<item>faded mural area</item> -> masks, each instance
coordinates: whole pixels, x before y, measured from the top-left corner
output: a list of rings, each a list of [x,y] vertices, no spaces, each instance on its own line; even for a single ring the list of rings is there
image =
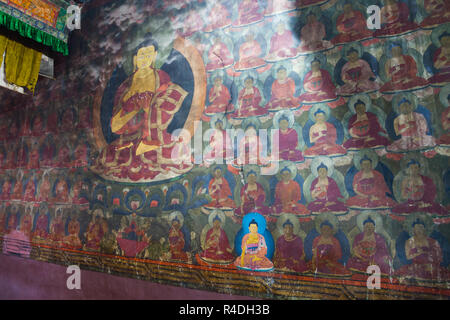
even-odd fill
[[[33,97],[3,93],[0,117],[0,231],[4,252],[62,264],[79,264],[82,268],[206,290],[273,298],[448,298],[450,277],[450,167],[450,5],[443,0],[384,1],[297,0],[244,0],[200,1],[92,1],[83,8],[81,30],[71,33],[70,55],[57,64],[55,80],[39,78]],[[382,288],[368,293],[366,269],[371,265],[379,266]],[[381,8],[381,29],[367,29],[367,7],[374,4]]]

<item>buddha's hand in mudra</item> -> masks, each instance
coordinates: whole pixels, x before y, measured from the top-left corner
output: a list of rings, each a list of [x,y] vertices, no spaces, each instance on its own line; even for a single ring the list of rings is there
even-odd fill
[[[257,256],[258,255],[251,255],[251,259],[253,263],[254,262],[262,260],[262,258]]]

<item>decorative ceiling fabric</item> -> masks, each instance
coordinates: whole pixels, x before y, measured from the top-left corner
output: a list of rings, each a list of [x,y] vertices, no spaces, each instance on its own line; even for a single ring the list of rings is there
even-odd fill
[[[18,32],[21,36],[29,38],[45,45],[49,46],[55,51],[68,55],[68,41],[69,31],[66,27],[66,10],[70,3],[60,0],[0,0],[0,25],[5,27],[10,30]]]
[[[34,97],[3,96],[0,117],[0,229],[3,253],[134,278],[191,288],[265,298],[293,299],[450,299],[450,172],[449,167],[450,145],[450,8],[447,0],[414,0],[352,1],[328,0],[279,1],[265,0],[182,1],[93,1],[85,6],[81,30],[72,37],[74,52],[56,67],[57,80],[43,79],[36,86]],[[380,7],[380,29],[367,29],[367,8],[374,4]],[[379,289],[368,287],[368,278],[374,270],[380,281]]]

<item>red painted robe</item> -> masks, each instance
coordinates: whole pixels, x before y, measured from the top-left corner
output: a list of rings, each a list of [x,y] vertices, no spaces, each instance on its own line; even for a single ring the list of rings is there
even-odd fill
[[[442,48],[438,48],[434,54],[433,57],[433,63],[436,69],[439,71],[435,74],[430,78],[429,77],[429,82],[435,84],[443,84],[443,85],[450,81],[450,54],[444,54],[441,58],[440,56],[443,50]],[[440,66],[439,68],[436,64],[439,62]]]
[[[96,251],[100,249],[100,243],[103,237],[107,230],[105,225],[97,221],[93,222],[91,222],[88,227],[88,231],[86,233],[86,245],[85,243],[86,248],[92,250]]]
[[[72,110],[71,111],[70,109],[65,111],[62,119],[61,124],[60,132],[71,132],[73,131],[74,123],[74,116]]]
[[[44,123],[42,118],[41,115],[36,115],[36,116],[33,120],[32,126],[29,131],[29,134],[30,136],[39,137],[43,136],[45,132]]]
[[[383,6],[380,12],[381,16],[381,29],[375,31],[374,34],[377,37],[388,37],[406,33],[410,32],[418,28],[417,24],[409,20],[410,12],[407,4],[398,0],[397,3],[392,6]]]
[[[428,124],[425,118],[421,113],[413,112],[412,115],[408,114],[401,114],[395,119],[398,119],[398,130],[400,133],[401,138],[392,142],[386,149],[389,152],[401,152],[425,149],[429,149],[435,146],[436,142],[434,137],[427,134],[428,128]]]
[[[42,181],[39,190],[39,201],[44,202],[48,201],[50,196],[51,184],[49,179],[47,175]]]
[[[211,179],[208,190],[209,190],[209,195],[214,199],[210,203],[205,206],[211,207],[218,208],[234,208],[235,206],[234,200],[230,198],[232,194],[231,190],[227,181],[224,177],[220,177],[220,181],[215,178]]]
[[[217,113],[229,113],[234,111],[234,107],[231,101],[231,96],[229,91],[227,87],[223,84],[218,88],[215,86],[212,87],[209,92],[209,101],[212,103],[208,106],[206,106],[204,113],[207,115],[213,115]]]
[[[268,163],[268,159],[263,153],[263,146],[261,140],[258,136],[245,136],[239,141],[237,158],[234,161],[234,165],[237,166],[248,164],[253,164],[264,165]]]
[[[52,167],[53,163],[53,159],[55,154],[55,147],[53,143],[52,143],[48,140],[41,145],[40,150],[42,155],[40,159],[40,166],[43,167]]]
[[[424,9],[430,14],[421,22],[420,26],[423,28],[432,28],[442,24],[444,24],[450,21],[450,2],[443,0],[424,0]]]
[[[76,219],[73,219],[69,221],[68,226],[68,231],[69,235],[67,235],[64,239],[64,246],[68,248],[75,249],[81,249],[82,247],[82,243],[79,237],[80,228],[80,224],[79,223]]]
[[[143,251],[147,247],[149,243],[144,231],[137,226],[136,221],[132,221],[128,227],[121,233],[121,235],[117,237],[117,241],[120,247],[124,252],[125,256],[132,257],[136,256]]]
[[[267,2],[267,6],[265,12],[265,16],[269,16],[291,11],[296,9],[296,4],[294,1],[290,0],[268,0]]]
[[[64,223],[63,219],[60,216],[59,218],[55,218],[52,222],[50,228],[50,239],[58,245],[63,244],[60,242],[62,242],[65,236]]]
[[[17,180],[14,186],[12,196],[11,194],[11,199],[14,200],[22,200],[23,196],[23,185],[22,180]]]
[[[36,189],[33,177],[31,177],[28,182],[25,189],[24,198],[23,196],[24,201],[28,201],[31,202],[35,201],[35,193]]]
[[[6,229],[6,213],[5,215],[4,213],[0,215],[0,235],[3,235],[5,233]]]
[[[28,239],[32,236],[31,235],[33,224],[33,220],[31,215],[27,214],[22,219],[20,227],[20,231],[22,231]]]
[[[253,270],[260,271],[269,270],[273,268],[273,263],[266,257],[267,251],[267,247],[265,239],[261,234],[255,234],[256,238],[254,240],[252,234],[248,233],[243,238],[241,244],[243,255],[243,260],[241,256],[237,257],[234,263],[237,267],[249,270]]]
[[[364,240],[364,232],[357,235],[356,236],[353,242],[352,249],[353,247],[353,252],[358,252],[359,256],[354,254],[348,261],[347,266],[350,269],[354,269],[365,273],[369,265],[376,265],[380,267],[381,273],[386,274],[390,274],[390,270],[389,261],[392,261],[389,252],[386,241],[381,235],[374,233],[373,240]]]
[[[300,32],[301,33],[300,37],[301,41],[298,51],[304,54],[310,53],[330,48],[333,46],[330,41],[324,39],[326,36],[326,32],[325,25],[317,20],[311,23],[308,23],[304,26],[302,28]]]
[[[337,198],[342,198],[342,195],[338,186],[336,182],[333,178],[327,177],[328,185],[319,185],[319,178],[314,179],[312,183],[310,188],[311,196],[314,200],[308,204],[308,210],[314,213],[326,212],[343,213],[347,212],[347,207]],[[316,197],[312,196],[313,192],[317,192],[318,195]]]
[[[27,149],[25,144],[23,144],[19,149],[17,157],[17,161],[16,164],[18,168],[25,168],[27,167],[28,159],[28,149]]]
[[[205,250],[198,255],[203,259],[208,262],[217,263],[229,263],[234,260],[234,256],[231,252],[231,247],[230,247],[228,238],[224,230],[220,227],[217,231],[214,227],[207,231],[205,242]]]
[[[260,56],[262,53],[262,49],[260,45],[256,40],[245,42],[240,46],[239,51],[239,61],[235,62],[234,69],[238,71],[244,70],[255,69],[266,65],[266,63]]]
[[[342,145],[347,149],[356,150],[370,148],[376,148],[382,146],[386,146],[390,143],[386,137],[380,135],[380,133],[386,133],[384,129],[380,125],[376,115],[370,112],[366,112],[367,119],[362,120],[358,120],[358,116],[356,114],[351,117],[348,125],[348,129],[352,136]]]
[[[65,203],[69,202],[69,192],[67,182],[62,179],[58,181],[56,186],[55,187],[55,194],[54,201],[58,203],[64,202]]]
[[[301,238],[294,235],[292,239],[287,240],[284,234],[277,239],[274,260],[274,264],[275,268],[282,269],[287,269],[291,271],[300,272],[304,272],[309,270],[308,266],[302,258],[303,254],[303,243]]]
[[[450,107],[448,107],[442,112],[441,119],[442,126],[445,132],[439,139],[438,142],[441,145],[447,146],[450,145]]]
[[[435,201],[437,193],[436,186],[432,179],[420,174],[421,184],[417,185],[412,185],[412,183],[402,183],[402,197],[407,199],[406,201],[395,206],[392,210],[393,213],[402,214],[409,214],[420,211],[439,215],[448,215],[449,213],[447,209]]]
[[[48,112],[47,119],[47,132],[50,133],[54,133],[58,132],[58,112],[55,110],[50,110],[52,111]]]
[[[341,155],[346,154],[347,151],[341,146],[336,144],[337,134],[336,129],[334,125],[326,121],[326,130],[324,130],[320,133],[325,134],[325,135],[316,140],[313,145],[304,151],[304,156],[316,156],[325,155],[329,156],[336,155]],[[317,132],[312,135],[316,136],[320,136]]]
[[[240,195],[242,203],[235,211],[235,215],[242,216],[251,212],[257,212],[263,215],[267,215],[271,212],[270,208],[264,205],[266,196],[264,189],[259,183],[256,183],[256,190],[249,190],[249,184],[247,183],[241,188]]]
[[[294,36],[292,32],[288,30],[284,30],[284,31],[281,35],[277,32],[271,37],[270,44],[270,48],[268,56],[266,58],[267,61],[277,61],[289,58],[294,58],[297,54],[297,48],[295,47],[295,43]]]
[[[303,85],[305,93],[300,95],[299,100],[304,103],[314,103],[332,100],[335,100],[337,97],[336,92],[336,88],[334,84],[328,71],[321,69],[320,72],[320,76],[313,76],[313,72],[309,71],[306,75],[304,79]]]
[[[172,226],[169,232],[169,241],[171,257],[171,260],[187,261],[188,259],[187,253],[184,251],[185,241],[184,236],[181,230],[177,230],[176,228]]]
[[[173,144],[172,135],[165,130],[159,129],[161,125],[167,125],[181,106],[187,93],[180,87],[172,83],[168,74],[161,70],[155,70],[157,89],[154,93],[149,91],[135,94],[125,102],[121,101],[131,86],[134,74],[122,83],[116,93],[113,114],[113,118],[119,115],[122,117],[135,111],[140,111],[125,124],[114,132],[121,137],[107,146],[101,153],[96,170],[107,175],[122,179],[130,179],[134,181],[154,178],[160,174],[162,170],[187,170],[189,166],[174,164],[172,160],[172,151],[178,146]],[[156,150],[151,150],[136,156],[137,149],[141,142],[145,145],[157,146],[160,150],[163,163],[159,163]],[[162,167],[159,169],[147,163],[152,161]],[[161,103],[157,108],[156,103]],[[143,161],[141,156],[145,157]]]
[[[206,71],[211,72],[215,70],[227,68],[234,64],[234,59],[230,51],[225,43],[219,41],[219,43],[212,45],[208,53],[208,62],[206,65]]]
[[[33,149],[32,149],[29,154],[29,158],[27,168],[30,169],[38,169],[40,168],[39,157],[40,157],[39,153],[39,149],[37,147]]]
[[[211,32],[217,29],[221,29],[231,25],[230,13],[226,7],[220,3],[216,3],[211,10],[208,17],[209,17],[209,24],[205,27],[204,31],[207,32]]]
[[[344,13],[340,15],[337,20],[337,30],[339,33],[336,37],[332,39],[332,44],[340,44],[357,41],[368,38],[372,36],[372,31],[367,28],[367,23],[364,14],[357,10],[353,10],[348,16]]]
[[[228,160],[232,160],[234,157],[233,145],[231,139],[225,130],[220,130],[216,129],[211,135],[209,143],[210,151],[204,154],[204,160],[208,162],[218,161],[220,159],[223,161]]]
[[[72,162],[70,151],[69,147],[65,144],[61,145],[57,155],[57,160],[55,159],[57,163],[55,165],[56,167],[63,168],[70,167]]]
[[[259,7],[258,0],[241,0],[238,6],[238,19],[233,22],[233,26],[242,26],[254,23],[263,20],[263,15],[259,11]]]
[[[35,238],[46,239],[48,235],[48,216],[45,214],[40,214],[37,219],[35,229],[33,234],[33,238]]]
[[[238,99],[238,103],[239,107],[231,115],[232,118],[245,118],[255,116],[261,116],[267,114],[267,110],[259,105],[262,99],[259,89],[257,87],[253,87],[250,89],[244,88],[239,92]]]
[[[281,213],[291,213],[301,215],[306,215],[310,213],[304,205],[299,203],[301,199],[301,189],[299,184],[295,180],[291,180],[287,183],[281,181],[277,183],[275,193],[274,213],[280,214]]]
[[[2,192],[0,196],[0,199],[3,200],[9,200],[10,198],[10,194],[12,186],[12,184],[11,180],[7,179],[8,180],[5,180],[2,186]]]
[[[336,92],[338,95],[342,95],[346,96],[351,95],[356,93],[377,91],[380,87],[379,84],[372,80],[375,76],[371,69],[370,65],[363,59],[359,59],[354,66],[349,61],[344,65],[341,71],[341,77],[344,82],[344,84],[337,89]]]
[[[353,188],[357,191],[363,195],[357,195],[348,199],[346,203],[347,207],[362,208],[389,208],[395,206],[396,203],[390,198],[385,195],[389,192],[389,190],[385,182],[382,174],[376,170],[372,170],[372,177],[368,178],[363,178],[363,170],[356,173],[353,179]]]
[[[285,133],[280,129],[275,132],[273,140],[272,151],[272,156],[274,156],[276,152],[276,144],[278,141],[278,159],[283,160],[296,162],[300,162],[305,161],[301,151],[297,149],[298,145],[298,134],[296,130],[292,128],[288,128]]]
[[[418,70],[417,65],[413,57],[406,55],[402,55],[403,62],[391,62],[395,65],[390,65],[388,72],[388,76],[392,79],[386,83],[380,88],[380,92],[384,93],[402,91],[415,89],[424,87],[424,86],[428,85],[428,81],[416,75]],[[392,58],[385,63],[389,63],[394,58]]]
[[[77,204],[86,204],[90,202],[84,197],[81,197],[82,186],[83,184],[81,180],[79,180],[75,183],[74,184],[72,190],[73,191],[72,202],[72,203]]]

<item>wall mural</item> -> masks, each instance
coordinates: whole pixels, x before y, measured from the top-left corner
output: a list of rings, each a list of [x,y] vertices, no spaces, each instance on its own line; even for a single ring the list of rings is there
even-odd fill
[[[27,257],[62,264],[79,264],[82,268],[199,289],[272,298],[450,298],[450,200],[449,193],[450,119],[450,9],[448,1],[426,0],[340,1],[336,0],[280,1],[264,0],[174,1],[93,1],[84,7],[81,30],[73,33],[71,55],[60,63],[57,80],[40,79],[34,97],[4,94],[0,119],[0,228],[4,253],[17,253]],[[380,267],[383,289],[368,291],[366,284],[368,265]],[[381,7],[381,30],[367,29],[367,6],[374,4]]]

